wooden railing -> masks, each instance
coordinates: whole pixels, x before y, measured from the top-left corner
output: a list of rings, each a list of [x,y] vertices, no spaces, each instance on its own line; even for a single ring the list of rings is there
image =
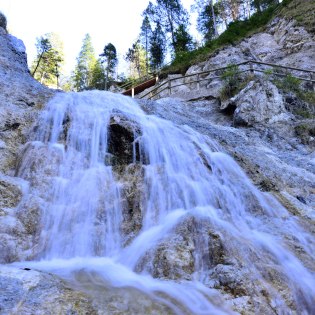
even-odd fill
[[[167,95],[171,96],[173,89],[180,86],[196,84],[197,91],[200,89],[200,83],[204,81],[208,81],[209,82],[215,79],[221,79],[224,72],[229,69],[233,66],[237,67],[239,69],[236,73],[250,72],[253,76],[255,72],[266,73],[266,70],[272,68],[272,75],[286,77],[289,73],[293,77],[303,81],[307,81],[312,83],[315,89],[315,71],[280,65],[251,60],[244,62],[223,67],[200,72],[195,73],[175,78],[169,78],[151,90],[140,97],[141,99],[146,98],[148,99],[159,98],[161,93],[168,90]],[[212,72],[215,76],[208,77]],[[176,81],[180,81],[180,82],[176,84]],[[240,70],[239,67],[244,68]]]

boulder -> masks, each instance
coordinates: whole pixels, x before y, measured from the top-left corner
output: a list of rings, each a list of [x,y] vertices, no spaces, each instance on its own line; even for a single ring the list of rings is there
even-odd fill
[[[292,117],[286,110],[282,96],[276,86],[272,83],[268,81],[257,80],[249,82],[247,86],[234,97],[229,100],[228,106],[225,103],[225,108],[220,108],[225,110],[229,106],[233,106],[237,109],[235,109],[233,118],[235,126],[243,125],[244,126],[252,126],[255,124],[269,123],[268,124],[279,122],[288,121]]]
[[[73,290],[66,286],[64,282],[55,276],[26,268],[19,268],[4,266],[0,266],[0,291],[2,292],[0,296],[0,314],[22,314],[26,315],[37,314],[74,314],[72,315],[87,314],[95,315],[99,313],[93,307],[91,299],[83,293]]]

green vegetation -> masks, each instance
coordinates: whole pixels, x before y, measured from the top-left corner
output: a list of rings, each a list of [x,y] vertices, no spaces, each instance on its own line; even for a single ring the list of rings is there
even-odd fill
[[[296,135],[300,138],[302,143],[305,144],[309,144],[310,142],[310,137],[315,137],[315,128],[314,126],[309,124],[304,123],[299,125],[298,124],[295,128],[295,131]]]
[[[290,92],[299,93],[301,92],[301,80],[295,77],[290,74],[288,74],[282,78],[278,78],[274,79],[274,82],[278,88],[286,92]]]
[[[37,45],[36,43],[37,51],[37,55],[31,66],[31,72],[33,77],[40,82],[48,86],[52,86],[57,87],[58,83],[59,74],[64,61],[63,52],[63,44],[61,40],[57,34],[53,33],[49,33],[44,35],[37,39]]]
[[[102,57],[101,64],[102,62],[105,66],[104,65],[105,71],[105,82],[104,89],[108,91],[110,80],[110,78],[114,75],[115,71],[118,61],[117,54],[115,46],[111,43],[108,43],[104,48],[103,53],[99,55]],[[104,77],[103,70],[102,72],[102,67],[98,67],[98,71],[100,79],[99,81],[102,81]],[[95,83],[93,87],[97,88],[99,87],[95,85]],[[102,89],[102,87],[98,89]]]
[[[5,15],[0,11],[0,27],[1,27],[6,30],[7,30],[7,20]]]
[[[288,19],[292,19],[292,18],[296,20],[298,25],[304,27],[308,31],[315,34],[315,0],[283,0],[281,8],[279,15],[283,17]]]
[[[280,6],[272,6],[265,10],[261,12],[257,12],[253,15],[247,20],[242,21],[240,20],[230,23],[226,31],[222,33],[219,37],[206,43],[204,47],[188,52],[183,53],[174,60],[170,66],[166,67],[162,70],[162,73],[185,73],[190,66],[199,62],[207,60],[212,53],[221,48],[229,44],[235,44],[246,37],[250,35],[260,31],[262,27],[266,25],[275,15],[276,9]]]
[[[287,93],[291,93],[295,94],[297,98],[307,103],[309,107],[302,108],[298,107],[297,109],[293,108],[293,113],[306,119],[310,119],[315,117],[314,112],[315,114],[315,92],[309,89],[303,88],[301,80],[295,77],[290,74],[285,75],[287,76],[281,77],[275,77],[271,79],[274,84],[282,91]]]
[[[239,73],[239,69],[237,65],[233,64],[232,64],[228,66],[228,68],[222,73],[221,78],[224,83],[224,85],[220,93],[220,97],[221,101],[227,100],[228,99],[234,96],[244,88],[247,84],[250,81],[251,77],[250,75],[242,75]]]

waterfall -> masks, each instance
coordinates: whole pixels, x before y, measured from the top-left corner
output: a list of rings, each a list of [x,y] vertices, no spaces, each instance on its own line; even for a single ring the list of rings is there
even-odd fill
[[[42,201],[41,225],[36,257],[26,264],[32,267],[53,272],[72,282],[87,282],[112,288],[132,288],[142,292],[152,299],[165,306],[170,314],[234,314],[231,296],[256,296],[264,299],[274,313],[287,314],[293,309],[300,314],[309,314],[313,311],[315,291],[314,270],[315,251],[314,240],[297,217],[292,216],[272,195],[259,191],[232,158],[225,154],[218,143],[186,126],[180,126],[153,115],[147,115],[133,99],[114,94],[92,91],[79,93],[60,93],[48,103],[41,116],[32,141],[24,151],[17,175],[32,182],[32,193],[39,196]],[[224,285],[230,289],[225,293]]]

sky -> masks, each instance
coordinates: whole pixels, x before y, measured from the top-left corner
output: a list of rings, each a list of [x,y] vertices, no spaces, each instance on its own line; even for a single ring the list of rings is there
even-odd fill
[[[64,43],[64,49],[66,65],[65,66],[65,72],[68,73],[73,69],[78,55],[82,45],[82,41],[86,32],[91,35],[96,54],[102,53],[104,46],[110,42],[115,45],[120,60],[117,73],[126,72],[126,64],[121,61],[128,50],[139,34],[142,21],[141,13],[145,10],[150,0],[89,0],[85,1],[81,0],[55,0],[51,1],[43,0],[0,0],[0,10],[4,13],[7,18],[9,33],[22,40],[26,46],[29,65],[36,55],[36,38],[50,32],[54,32],[58,34]],[[182,0],[184,7],[189,11],[190,7],[194,0]]]

